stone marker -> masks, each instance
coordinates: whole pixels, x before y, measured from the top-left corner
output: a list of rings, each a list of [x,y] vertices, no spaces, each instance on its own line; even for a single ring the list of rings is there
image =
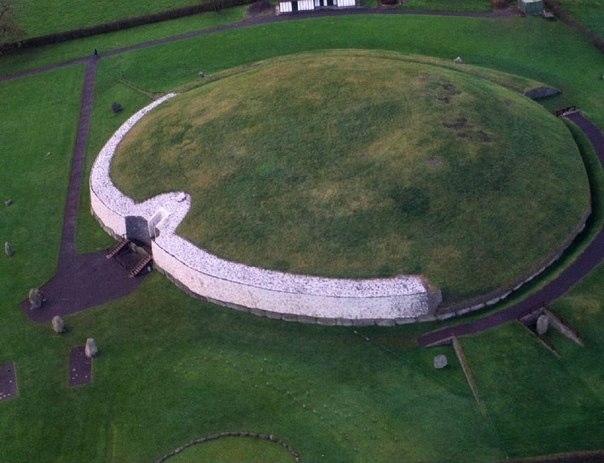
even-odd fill
[[[59,315],[55,315],[52,319],[52,322],[51,320],[53,330],[58,334],[62,334],[65,330],[64,321]]]
[[[463,62],[462,58],[458,56],[458,57],[455,58],[454,61],[455,64],[463,64]]]
[[[536,331],[539,336],[541,336],[545,334],[548,330],[549,324],[549,318],[547,315],[543,314],[538,317],[536,325]]]
[[[10,199],[5,200],[4,204],[8,207],[12,205],[14,202],[13,200],[9,198]]]
[[[4,248],[6,256],[10,257],[14,255],[14,252],[9,242],[5,242]]]
[[[98,354],[98,349],[95,342],[94,338],[88,338],[86,342],[85,349],[85,354],[88,358],[92,358]]]
[[[29,292],[28,298],[30,303],[30,309],[33,310],[37,309],[41,307],[43,302],[43,296],[41,292],[38,288],[32,288]]]
[[[434,368],[438,369],[442,369],[448,365],[448,360],[446,356],[441,354],[434,357]]]

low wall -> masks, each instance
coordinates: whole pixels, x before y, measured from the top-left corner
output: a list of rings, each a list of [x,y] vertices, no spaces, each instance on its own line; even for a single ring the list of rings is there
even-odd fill
[[[177,235],[174,231],[190,209],[190,196],[182,191],[160,195],[138,204],[119,191],[112,182],[109,175],[111,160],[120,141],[133,126],[150,111],[175,95],[170,93],[139,111],[120,127],[99,153],[90,175],[91,211],[106,231],[117,237],[137,238],[150,244],[156,266],[179,286],[193,294],[224,305],[246,309],[254,313],[289,320],[344,324],[384,324],[403,323],[431,315],[442,300],[441,293],[420,276],[398,276],[393,278],[360,280],[324,278],[298,275],[262,269],[224,260],[201,249]]]

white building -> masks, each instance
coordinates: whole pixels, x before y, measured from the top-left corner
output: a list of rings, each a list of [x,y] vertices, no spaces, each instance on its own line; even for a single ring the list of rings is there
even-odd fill
[[[279,5],[279,13],[294,13],[300,11],[310,11],[322,8],[349,8],[357,6],[356,0],[280,0]]]

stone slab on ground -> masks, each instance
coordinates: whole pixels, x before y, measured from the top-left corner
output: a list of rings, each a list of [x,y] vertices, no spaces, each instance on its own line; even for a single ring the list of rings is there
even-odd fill
[[[71,349],[70,354],[69,381],[69,386],[73,387],[92,383],[92,359],[87,357],[85,354],[85,346],[76,346]]]
[[[16,396],[18,392],[16,377],[15,366],[13,362],[11,362],[0,365],[0,402],[10,399]]]

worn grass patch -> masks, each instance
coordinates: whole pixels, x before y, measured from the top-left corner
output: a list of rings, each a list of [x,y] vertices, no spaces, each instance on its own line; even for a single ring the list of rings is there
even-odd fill
[[[589,196],[586,176],[577,148],[563,124],[525,98],[487,80],[444,67],[405,60],[398,55],[375,55],[363,52],[333,52],[265,64],[194,89],[157,110],[134,129],[121,146],[111,172],[119,186],[139,200],[166,191],[184,189],[193,195],[192,210],[179,231],[184,237],[225,258],[259,266],[301,273],[345,277],[376,277],[407,273],[423,274],[442,289],[448,302],[513,284],[536,269],[569,236],[588,206]]]

